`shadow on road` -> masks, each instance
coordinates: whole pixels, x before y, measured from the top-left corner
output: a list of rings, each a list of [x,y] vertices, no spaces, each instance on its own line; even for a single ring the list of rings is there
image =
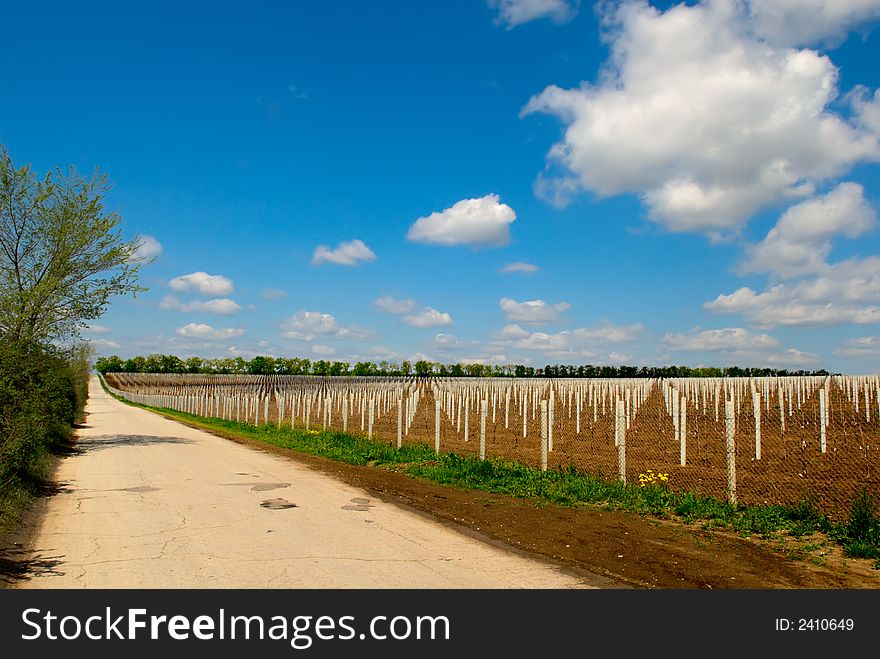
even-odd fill
[[[142,446],[167,444],[191,444],[192,440],[176,437],[166,437],[142,435],[101,435],[99,436],[85,437],[78,440],[75,445],[76,452],[82,453],[118,447],[131,446]]]
[[[62,556],[44,556],[36,555],[31,551],[20,548],[0,550],[0,587],[8,587],[36,576],[59,576],[65,574],[56,568],[63,564]]]

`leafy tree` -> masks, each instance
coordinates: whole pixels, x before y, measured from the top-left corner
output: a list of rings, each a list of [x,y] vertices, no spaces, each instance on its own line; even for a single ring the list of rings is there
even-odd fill
[[[113,355],[109,358],[99,357],[95,364],[95,369],[102,373],[116,373],[124,371],[124,363],[117,355]]]
[[[431,362],[424,360],[418,360],[414,366],[415,370],[415,374],[420,377],[427,377],[433,375],[433,366]]]
[[[104,198],[110,187],[108,177],[96,171],[91,177],[80,176],[72,167],[67,175],[57,168],[41,180],[27,166],[16,168],[5,148],[0,145],[0,332],[6,341],[47,343],[76,337],[86,321],[101,317],[111,296],[145,290],[136,284],[143,261],[136,258],[139,240],[124,242],[119,229],[121,216],[104,210]]]

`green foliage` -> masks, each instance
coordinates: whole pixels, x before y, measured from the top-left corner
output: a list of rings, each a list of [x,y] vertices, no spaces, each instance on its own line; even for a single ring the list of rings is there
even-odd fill
[[[407,361],[397,364],[382,361],[377,363],[362,361],[351,364],[347,362],[276,357],[258,355],[248,362],[240,357],[233,359],[202,359],[194,356],[183,360],[173,356],[153,355],[146,357],[138,356],[123,362],[117,356],[101,357],[94,366],[102,373],[122,372],[233,374],[276,375],[308,375],[320,377],[350,376],[369,377],[509,377],[526,378],[543,377],[594,378],[641,377],[648,378],[692,376],[697,377],[722,376],[734,372],[747,374],[774,374],[785,375],[790,373],[768,369],[690,369],[686,367],[646,367],[638,368],[630,366],[547,366],[537,369],[520,365],[444,364],[421,360],[412,364]],[[808,375],[800,371],[792,374]]]
[[[30,343],[8,341],[0,341],[0,532],[8,529],[39,483],[45,478],[49,452],[69,434],[71,425],[81,419],[86,396],[89,365],[92,357],[88,345],[78,345],[64,352]]]
[[[41,180],[26,166],[16,169],[6,149],[0,146],[0,332],[8,341],[45,344],[74,337],[87,320],[101,317],[111,296],[144,290],[136,284],[142,261],[136,256],[140,241],[122,241],[119,215],[104,210],[104,198],[110,187],[106,176],[97,172],[92,177],[83,177],[72,169],[66,174],[57,168]]]
[[[863,487],[858,498],[852,504],[848,519],[840,534],[846,554],[853,557],[880,558],[880,520],[877,516],[877,505],[865,486]]]

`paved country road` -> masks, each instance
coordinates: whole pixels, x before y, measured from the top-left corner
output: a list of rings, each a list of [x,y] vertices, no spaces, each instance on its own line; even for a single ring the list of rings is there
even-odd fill
[[[61,491],[47,500],[45,513],[33,543],[34,564],[41,566],[20,588],[579,588],[609,584],[606,578],[567,572],[560,567],[493,545],[399,505],[387,502],[288,459],[241,445],[117,401],[108,396],[92,378],[85,427],[78,432],[77,452],[61,461],[55,477]]]

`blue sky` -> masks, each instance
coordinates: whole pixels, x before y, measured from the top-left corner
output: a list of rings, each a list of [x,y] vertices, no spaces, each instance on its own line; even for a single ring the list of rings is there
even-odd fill
[[[876,209],[880,200],[879,0],[803,0],[795,10],[789,0],[593,4],[560,0],[458,0],[441,2],[63,3],[19,3],[6,9],[0,139],[17,164],[29,163],[39,172],[66,165],[106,171],[114,184],[107,206],[121,214],[126,237],[139,237],[153,261],[142,269],[147,294],[117,299],[86,333],[104,354],[271,355],[347,360],[428,359],[442,362],[745,365],[875,372],[880,368],[880,264]]]

